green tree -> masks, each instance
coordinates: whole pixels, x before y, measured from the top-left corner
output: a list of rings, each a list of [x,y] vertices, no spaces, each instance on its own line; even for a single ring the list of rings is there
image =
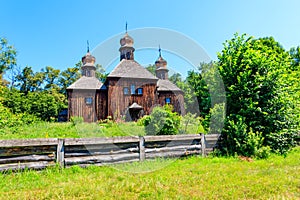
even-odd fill
[[[0,82],[1,82],[0,84],[8,84],[6,83],[8,82],[3,80],[3,75],[6,71],[12,69],[15,65],[16,67],[16,57],[17,53],[14,47],[8,44],[8,43],[7,39],[3,38],[0,38]]]
[[[44,74],[44,86],[44,90],[49,90],[54,89],[59,90],[58,81],[60,73],[60,71],[61,70],[57,69],[52,68],[54,67],[48,66],[44,69],[42,69],[42,71]]]
[[[247,144],[251,138],[248,134],[257,133],[263,138],[263,145],[270,145],[273,151],[278,151],[277,147],[279,141],[274,140],[275,135],[280,134],[284,134],[289,137],[294,137],[296,126],[296,115],[291,112],[295,106],[290,94],[293,89],[295,82],[294,78],[290,77],[291,59],[288,52],[285,51],[279,43],[275,41],[272,37],[256,39],[242,35],[235,34],[234,38],[225,42],[223,51],[218,54],[218,67],[220,74],[223,79],[226,91],[227,105],[226,109],[227,121],[222,133],[223,142],[222,143],[224,148],[222,150],[228,154],[234,154],[231,148],[227,148],[228,144],[233,145],[237,148],[241,146],[239,141],[243,141]],[[233,125],[236,125],[244,127],[246,134],[240,134],[233,142],[230,134],[235,135]],[[293,140],[284,151],[281,150],[282,153],[290,148],[293,144]]]
[[[59,79],[58,82],[60,89],[60,93],[65,94],[66,94],[66,88],[72,84],[73,83],[80,78],[81,74],[80,73],[81,62],[77,63],[74,68],[68,68],[60,73]]]
[[[176,112],[172,112],[173,108],[173,107],[169,105],[165,105],[162,109],[162,107],[155,107],[150,115],[145,117],[141,119],[142,123],[145,127],[145,131],[147,135],[173,135],[178,133],[180,125],[180,117]]]
[[[156,67],[153,63],[153,65],[149,65],[146,67],[145,68],[151,73],[155,76],[156,76],[156,70],[155,72],[156,68]]]

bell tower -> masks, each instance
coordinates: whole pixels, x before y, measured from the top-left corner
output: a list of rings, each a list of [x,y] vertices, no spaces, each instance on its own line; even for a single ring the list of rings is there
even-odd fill
[[[133,46],[134,41],[133,38],[128,35],[127,30],[127,22],[126,24],[126,31],[124,36],[120,39],[120,43],[121,47],[119,48],[120,54],[120,62],[123,59],[130,60],[134,60],[134,52],[135,50]]]
[[[95,65],[95,57],[91,55],[90,51],[89,50],[89,44],[87,41],[87,51],[86,55],[82,57],[82,64],[83,64],[81,68],[82,70],[82,76],[91,77],[95,77],[96,68]]]
[[[156,75],[156,77],[163,80],[168,80],[168,72],[169,70],[167,68],[167,61],[162,58],[161,53],[161,49],[159,46],[159,58],[155,61],[156,71],[155,69]]]

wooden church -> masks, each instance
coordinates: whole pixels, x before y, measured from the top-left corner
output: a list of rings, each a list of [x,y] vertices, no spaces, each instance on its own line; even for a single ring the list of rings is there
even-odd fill
[[[110,115],[113,119],[124,118],[128,121],[132,121],[136,120],[144,115],[149,115],[155,106],[162,106],[166,104],[170,104],[174,106],[174,111],[180,114],[185,114],[184,104],[183,91],[171,82],[168,79],[167,61],[162,58],[160,48],[158,58],[155,62],[156,70],[156,77],[142,66],[138,62],[134,60],[134,39],[130,37],[126,31],[125,35],[120,40],[120,62],[111,72],[104,83],[97,79],[95,75],[96,68],[95,65],[95,57],[88,51],[86,55],[82,58],[82,77],[67,88],[68,102],[68,119],[74,116],[83,117],[85,122],[95,122],[101,119],[105,119]]]

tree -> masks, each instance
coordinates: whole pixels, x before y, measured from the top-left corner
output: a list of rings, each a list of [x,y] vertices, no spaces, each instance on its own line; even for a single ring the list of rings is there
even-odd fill
[[[59,79],[58,82],[60,89],[60,93],[65,94],[66,94],[66,88],[72,84],[73,83],[80,78],[81,74],[80,73],[81,62],[77,63],[74,68],[68,68],[60,73]]]
[[[175,73],[169,77],[169,81],[170,81],[175,84],[177,85],[177,83],[182,82],[182,77],[180,73]]]
[[[40,91],[44,89],[42,88],[45,78],[45,73],[43,72],[36,72],[35,74],[31,67],[27,66],[26,66],[19,75],[16,76],[17,83],[16,85],[21,89],[19,90],[26,94],[29,92]]]
[[[145,67],[147,70],[155,76],[156,76],[156,72],[155,69],[156,71],[156,66],[154,65],[147,65],[149,66]]]
[[[3,74],[8,70],[12,69],[16,64],[16,54],[17,54],[15,49],[13,46],[9,45],[7,39],[3,38],[0,38],[0,81],[3,82]],[[7,83],[6,80],[5,82]]]
[[[142,123],[145,127],[145,131],[147,135],[173,135],[178,133],[180,125],[180,117],[176,112],[172,112],[173,108],[173,107],[169,105],[165,105],[163,108],[158,106],[159,107],[155,107],[150,115],[145,117],[141,119]]]
[[[58,90],[59,89],[58,82],[59,77],[60,73],[60,71],[61,70],[57,69],[52,68],[54,67],[48,66],[44,69],[42,69],[42,71],[44,74],[44,79],[45,83],[44,90],[49,90],[54,89]]]
[[[254,133],[261,136],[264,146],[270,145],[273,151],[279,151],[283,153],[289,149],[294,143],[292,140],[286,148],[280,150],[276,147],[281,145],[277,135],[286,135],[286,137],[294,138],[297,120],[296,115],[291,110],[296,106],[290,95],[296,80],[290,76],[291,60],[289,53],[285,51],[279,43],[275,41],[272,37],[256,39],[242,35],[235,34],[234,38],[225,42],[223,51],[218,54],[218,69],[224,82],[226,92],[227,104],[226,111],[227,119],[222,134],[223,141],[221,150],[225,153],[233,155],[235,150],[242,146],[241,142],[248,144],[250,138],[248,134]],[[234,131],[233,125],[243,127],[246,131]],[[243,152],[248,155],[249,152]]]

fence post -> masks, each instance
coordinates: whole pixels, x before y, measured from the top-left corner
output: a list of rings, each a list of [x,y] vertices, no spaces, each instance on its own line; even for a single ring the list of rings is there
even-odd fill
[[[58,139],[57,152],[57,158],[56,162],[58,163],[60,167],[64,167],[64,139]]]
[[[145,140],[143,136],[140,136],[139,139],[139,159],[140,161],[144,161],[145,159]]]
[[[205,157],[206,155],[206,145],[205,142],[206,144],[205,137],[205,136],[202,132],[201,135],[201,146],[202,156]]]

